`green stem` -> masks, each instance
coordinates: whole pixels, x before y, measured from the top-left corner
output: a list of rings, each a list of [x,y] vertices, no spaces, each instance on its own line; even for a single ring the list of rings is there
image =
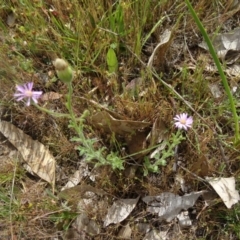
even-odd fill
[[[72,83],[70,82],[68,83],[67,84],[68,88],[67,101],[66,106],[68,110],[70,115],[71,115],[71,118],[75,118],[75,116],[73,112],[72,105],[72,98],[73,92]]]
[[[41,107],[37,104],[34,103],[35,108],[36,107],[43,112],[45,112],[50,115],[56,117],[60,117],[71,118],[71,116],[69,114],[57,113],[49,110],[45,108]]]
[[[235,124],[235,144],[237,144],[240,142],[239,127],[238,117],[232,94],[225,75],[223,69],[219,60],[216,53],[211,41],[207,33],[198,17],[189,0],[185,0],[186,3],[191,14],[195,21],[203,36],[205,41],[207,44],[211,55],[216,65],[224,87],[228,97],[230,103],[230,107],[232,112]]]
[[[81,131],[79,131],[79,129],[75,115],[73,111],[72,104],[72,99],[73,91],[72,82],[68,82],[70,83],[67,83],[68,89],[67,99],[66,106],[69,112],[71,119],[71,123],[73,127],[80,137],[82,137]]]
[[[82,142],[83,145],[89,149],[93,149],[91,147],[85,139],[85,137],[83,131],[83,123],[82,119],[84,119],[88,113],[87,110],[85,110],[80,119],[80,121],[77,119],[76,118],[73,109],[72,101],[73,91],[72,82],[68,82],[70,83],[67,83],[68,88],[67,101],[66,106],[69,112],[69,113],[71,120],[71,124],[74,129],[77,133],[80,138],[81,138]],[[79,125],[78,123],[79,121]]]

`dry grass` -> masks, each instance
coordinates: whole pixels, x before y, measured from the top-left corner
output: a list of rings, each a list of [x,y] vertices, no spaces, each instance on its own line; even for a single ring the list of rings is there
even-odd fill
[[[0,6],[1,25],[0,36],[0,56],[2,60],[0,64],[0,116],[2,120],[10,121],[34,139],[38,140],[48,147],[68,176],[76,170],[81,159],[75,149],[77,144],[70,141],[74,134],[68,127],[68,120],[52,117],[33,107],[25,107],[23,103],[16,102],[13,98],[16,83],[34,82],[35,89],[47,92],[52,91],[64,94],[68,93],[66,87],[60,80],[49,85],[49,80],[56,74],[51,62],[56,56],[66,59],[77,72],[74,79],[73,108],[76,116],[80,116],[86,108],[93,115],[98,109],[90,100],[94,101],[121,116],[123,120],[145,121],[153,124],[157,117],[164,121],[170,133],[175,131],[172,125],[173,116],[180,112],[190,112],[194,118],[194,130],[188,132],[186,141],[180,144],[178,153],[188,171],[180,169],[178,173],[184,178],[192,192],[206,188],[192,173],[201,177],[210,176],[235,176],[239,186],[239,150],[232,146],[233,128],[225,94],[219,101],[213,98],[208,87],[209,83],[218,82],[218,75],[207,72],[204,68],[212,59],[196,46],[203,40],[183,1],[120,1],[79,1],[75,0],[69,1],[32,1],[25,1],[4,1]],[[0,173],[5,180],[0,190],[4,200],[0,202],[0,210],[4,205],[11,207],[0,216],[0,236],[6,236],[2,229],[10,229],[7,234],[18,239],[50,239],[54,236],[62,235],[75,217],[74,212],[63,208],[60,202],[43,192],[49,187],[44,186],[36,187],[40,192],[32,192],[30,186],[25,193],[22,181],[28,182],[31,176],[19,169],[19,175],[8,176],[1,168]],[[142,168],[142,159],[126,158],[125,171],[113,171],[108,167],[102,167],[101,175],[95,184],[95,188],[102,189],[112,196],[119,198],[129,198],[160,193],[164,191],[179,193],[179,186],[174,185],[175,174],[172,169],[175,159],[169,157],[167,166],[162,168],[160,173],[143,177]],[[172,232],[172,239],[238,239],[240,228],[236,221],[240,212],[238,207],[227,211],[221,202],[202,212],[197,222],[190,230],[178,231],[175,223],[163,225]],[[238,22],[238,13],[230,9],[230,1],[211,1],[201,0],[193,5],[207,31],[211,33],[222,31],[222,25],[232,30]],[[151,76],[139,59],[145,64],[165,29],[171,29],[179,21],[170,50],[163,66],[156,66],[159,75],[187,100],[202,117],[204,122],[171,92],[156,79],[152,80]],[[106,146],[109,151],[117,151],[122,158],[129,154],[125,138],[119,138],[96,128],[88,117],[85,135],[89,138],[101,139],[97,146]],[[116,50],[119,63],[119,71],[114,75],[109,76],[106,61],[107,52],[111,44],[116,44]],[[129,222],[134,224],[134,219],[148,220],[153,227],[159,224],[156,217],[151,219],[145,211],[145,206],[139,205]],[[66,112],[65,98],[39,103],[52,111]],[[102,231],[96,239],[114,239],[121,227],[113,225]],[[141,84],[134,92],[128,89],[129,83],[139,77],[143,78]],[[120,6],[124,13],[122,21],[112,20]],[[56,190],[60,191],[67,179],[57,181]],[[141,233],[135,229],[132,239],[143,239]],[[161,17],[163,22],[149,35],[149,34]],[[204,205],[200,200],[195,211],[200,212]],[[100,224],[103,213],[99,213],[94,216]],[[146,139],[145,131],[136,141],[142,143],[139,139]],[[136,169],[132,178],[129,172],[134,165]],[[11,23],[9,17],[13,12],[16,19]],[[12,190],[14,180],[14,199],[9,194]],[[220,133],[217,140],[212,129]],[[39,183],[33,178],[31,186]],[[194,69],[188,69],[188,65],[194,65]]]

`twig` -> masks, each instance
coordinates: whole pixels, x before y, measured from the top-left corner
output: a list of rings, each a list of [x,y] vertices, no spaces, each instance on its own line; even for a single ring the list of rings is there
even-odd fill
[[[59,210],[47,213],[40,216],[35,217],[35,218],[30,220],[30,222],[36,221],[38,219],[46,217],[52,214],[61,212],[66,211],[66,209],[62,209],[60,210]]]
[[[11,239],[13,240],[15,239],[13,231],[12,218],[12,207],[13,197],[14,193],[13,193],[15,181],[16,173],[17,166],[17,162],[15,160],[15,165],[13,174],[13,178],[12,183],[10,197],[10,208],[9,206],[10,214],[10,221],[11,225],[10,229],[11,233]]]
[[[190,172],[187,168],[184,167],[179,164],[177,164],[179,165],[177,166],[181,168],[195,177],[199,180],[203,182],[208,183],[208,181],[200,177],[194,173]]]
[[[228,168],[229,173],[233,175],[233,171],[232,173],[231,168],[229,164],[228,160],[225,155],[224,150],[221,143],[220,142],[218,138],[216,140],[218,148],[220,149],[220,154],[221,152],[222,157]]]

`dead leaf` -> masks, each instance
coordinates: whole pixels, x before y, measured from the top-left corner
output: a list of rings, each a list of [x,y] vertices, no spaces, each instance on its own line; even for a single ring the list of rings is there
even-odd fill
[[[207,206],[211,206],[215,204],[216,200],[218,197],[217,193],[213,190],[209,191],[205,190],[207,191],[204,191],[202,196],[205,202],[206,207]]]
[[[74,175],[70,177],[68,182],[67,183],[61,190],[62,191],[66,189],[72,188],[73,187],[79,184],[82,179],[84,176],[82,172],[78,170],[73,174]]]
[[[134,134],[125,136],[125,140],[128,148],[128,153],[130,154],[134,154],[134,159],[137,159],[146,155],[150,150],[148,151],[146,148],[146,139],[148,132],[146,131],[136,131]],[[143,151],[144,149],[144,152],[140,152]]]
[[[76,219],[73,224],[74,228],[76,229],[79,235],[77,239],[86,239],[89,235],[93,236],[100,233],[100,226],[96,219],[102,218],[102,214],[106,215],[106,204],[108,200],[107,196],[105,196],[105,192],[101,190],[86,184],[82,184],[81,186],[76,186],[72,188],[64,190],[57,195],[61,198],[68,200],[68,203],[73,204],[72,209],[73,210],[80,213]]]
[[[219,58],[225,61],[226,61],[227,64],[231,64],[235,62],[240,56],[240,28],[236,28],[228,33],[224,33],[218,34],[212,37],[212,42],[216,52]],[[206,50],[208,50],[208,45],[204,42],[203,42],[199,44],[199,48],[200,46]]]
[[[217,98],[215,99],[222,97],[223,94],[220,88],[220,84],[218,83],[211,83],[213,84],[209,84],[209,87],[212,94],[214,98]]]
[[[119,223],[128,217],[129,215],[135,207],[139,199],[139,197],[135,199],[122,199],[118,200],[115,202],[113,204],[109,209],[104,221],[104,228],[112,223],[116,224]]]
[[[93,173],[95,172],[89,170],[89,167],[85,160],[81,160],[79,168],[69,179],[69,180],[66,184],[61,190],[62,191],[66,189],[72,188],[73,187],[79,184],[84,177],[89,177],[93,182],[95,181],[96,173]]]
[[[129,91],[133,93],[141,86],[143,82],[143,78],[139,77],[137,78],[132,79],[126,86],[125,89],[127,91]]]
[[[176,186],[180,186],[180,189],[185,193],[187,192],[188,188],[186,185],[185,180],[181,174],[176,174],[175,179],[175,184]]]
[[[141,234],[145,234],[151,230],[151,227],[149,223],[140,223],[142,222],[136,224],[136,228]]]
[[[240,76],[240,65],[239,64],[235,64],[231,66],[229,66],[226,70],[225,68],[225,72],[226,72],[228,76]]]
[[[129,224],[126,224],[128,225],[122,227],[119,232],[118,234],[118,238],[123,239],[131,239],[132,230]]]
[[[118,134],[123,136],[127,134],[133,134],[136,130],[148,127],[150,126],[150,123],[139,121],[123,120],[119,120],[110,115],[109,113],[105,111],[101,111],[101,112],[96,113],[91,119],[94,125],[97,127],[104,129],[106,132]]]
[[[0,121],[0,132],[7,138],[10,143],[14,145],[21,154],[24,160],[33,172],[43,179],[48,182],[53,186],[55,185],[55,173],[56,163],[54,158],[51,154],[48,149],[46,149],[44,145],[37,141],[32,139],[31,137],[27,135],[21,130],[10,123],[5,121]]]
[[[167,231],[151,230],[151,231],[147,233],[143,240],[169,240],[169,237],[167,235],[168,231]]]
[[[180,213],[177,216],[178,222],[180,227],[182,228],[186,228],[192,226],[192,222],[189,216],[189,212],[188,211],[184,211]]]
[[[74,222],[73,225],[77,230],[78,233],[87,233],[87,235],[91,235],[92,236],[96,235],[100,233],[100,227],[95,220],[88,217],[86,213],[80,213]],[[88,239],[86,238],[78,238],[81,239]]]
[[[155,48],[153,52],[148,61],[147,66],[147,67],[151,68],[153,64],[154,59],[156,56],[157,60],[156,58],[157,65],[162,65],[165,61],[165,57],[166,53],[168,50],[171,44],[172,40],[172,32],[170,30],[166,29],[161,37],[161,41]]]
[[[160,152],[166,147],[167,143],[167,129],[164,123],[160,118],[156,119],[153,125],[150,135],[150,143],[148,147],[150,148],[156,146],[158,143],[159,145],[157,149],[156,149],[151,153],[150,158],[154,158],[154,156]]]
[[[147,205],[147,211],[150,212],[154,214],[158,214],[160,220],[165,220],[169,222],[177,216],[182,209],[186,210],[194,205],[199,196],[202,195],[202,191],[198,192],[194,192],[187,194],[183,196],[179,196],[172,193],[168,192],[163,193],[157,196],[147,196],[142,199]]]
[[[235,179],[234,177],[224,178],[220,178],[206,177],[206,179],[209,183],[214,189],[223,201],[227,208],[230,208],[240,200],[240,197],[238,192],[235,188]]]
[[[9,27],[13,27],[15,24],[16,16],[14,12],[11,12],[7,17],[7,24]]]
[[[54,100],[60,99],[63,95],[55,92],[46,92],[48,93],[44,93],[41,97],[41,101],[45,101]]]
[[[167,136],[167,129],[165,123],[159,118],[157,118],[154,122],[150,135],[150,142],[149,147],[151,147],[155,146],[155,145],[160,143],[165,140],[166,140]]]

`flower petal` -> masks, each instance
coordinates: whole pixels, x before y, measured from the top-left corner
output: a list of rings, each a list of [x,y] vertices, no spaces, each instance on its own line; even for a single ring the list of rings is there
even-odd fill
[[[33,82],[30,82],[26,84],[28,90],[31,91],[32,91],[33,86]]]
[[[37,98],[34,98],[33,96],[32,100],[37,104],[38,102]]]
[[[30,98],[28,98],[26,104],[28,106],[30,106],[31,100],[30,102]]]
[[[33,95],[32,96],[37,98],[41,97],[41,96],[43,92],[41,91],[33,91],[32,93]]]
[[[182,113],[177,115],[173,118],[175,122],[174,124],[176,128],[181,129],[187,130],[192,127],[193,120],[192,116],[189,116],[189,118],[187,113]]]
[[[31,103],[31,99],[32,100],[36,103],[38,102],[37,99],[40,98],[43,93],[42,91],[32,91],[33,86],[33,82],[29,82],[22,85],[16,85],[16,92],[13,96],[15,97],[17,101],[20,101],[26,98],[26,104],[28,107]]]
[[[23,93],[25,90],[24,86],[16,85],[17,92],[18,91]]]

